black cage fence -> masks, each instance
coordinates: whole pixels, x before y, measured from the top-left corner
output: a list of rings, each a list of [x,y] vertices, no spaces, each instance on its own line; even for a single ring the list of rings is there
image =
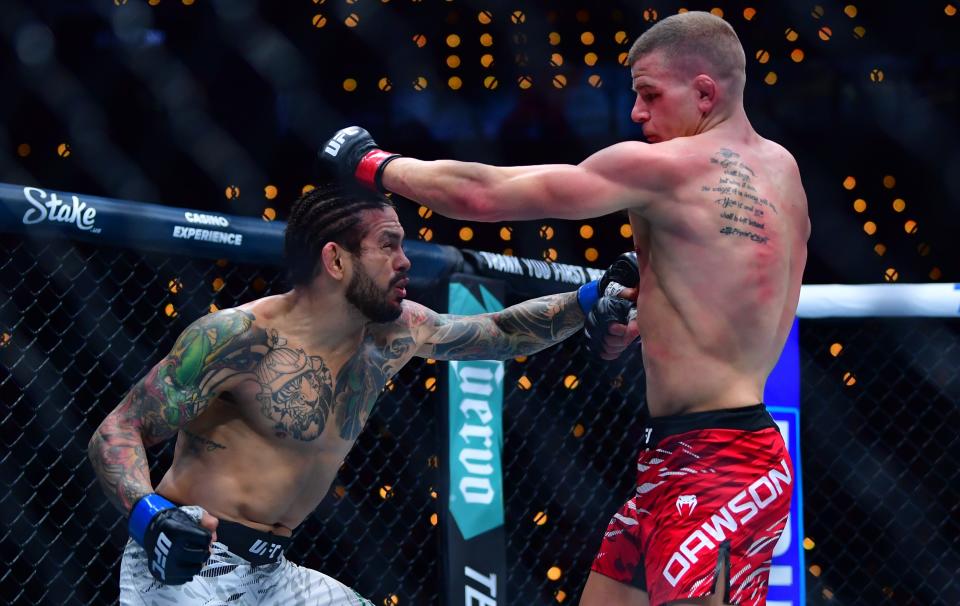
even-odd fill
[[[803,456],[805,529],[814,546],[807,553],[808,604],[960,604],[960,436],[960,320],[933,318],[849,318],[801,322],[802,384],[801,448]]]
[[[119,559],[127,534],[123,517],[106,501],[86,459],[86,444],[99,422],[120,400],[128,388],[171,347],[178,334],[197,316],[284,290],[282,275],[276,268],[250,266],[48,240],[19,239],[6,242],[0,274],[6,296],[0,305],[3,327],[2,378],[5,492],[0,501],[9,523],[2,536],[5,553],[14,554],[2,576],[2,598],[13,603],[50,603],[61,600],[94,604],[116,602]],[[508,542],[509,556],[526,565],[511,568],[510,588],[517,604],[572,599],[580,587],[606,521],[632,480],[623,470],[634,454],[628,434],[642,402],[638,355],[597,373],[604,378],[590,394],[588,365],[575,338],[563,347],[508,363],[506,416],[505,461],[507,518],[517,522]],[[432,359],[412,362],[393,378],[328,494],[315,513],[297,530],[289,558],[338,578],[380,603],[438,604],[442,559],[438,538],[440,454],[437,387],[444,377]],[[156,484],[173,455],[171,442],[151,450],[153,479]],[[553,583],[544,574],[553,565],[563,570],[563,583]],[[602,414],[612,401],[614,415]]]
[[[85,456],[91,432],[137,378],[168,351],[179,332],[197,316],[285,289],[278,268],[17,236],[4,239],[0,276],[2,437],[0,510],[5,521],[0,542],[7,563],[0,574],[0,599],[8,603],[115,603],[120,554],[127,535],[123,517],[106,502]],[[801,437],[808,604],[960,604],[960,488],[957,428],[960,424],[959,320],[905,319],[803,320],[801,326],[803,396]],[[642,366],[637,352],[611,365],[589,359],[576,336],[560,346],[506,363],[503,455],[509,604],[563,604],[577,601],[607,521],[631,491],[644,408]],[[438,413],[443,364],[419,359],[394,376],[324,501],[298,530],[288,558],[340,579],[380,605],[441,604],[444,557],[438,521],[444,513],[440,474],[444,466]],[[169,443],[151,452],[156,482],[172,453]]]

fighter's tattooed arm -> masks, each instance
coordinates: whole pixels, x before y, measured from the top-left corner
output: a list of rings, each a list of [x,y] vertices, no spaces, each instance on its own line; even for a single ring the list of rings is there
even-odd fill
[[[125,514],[138,498],[153,491],[151,483],[145,448],[170,438],[187,423],[198,416],[218,394],[230,377],[248,369],[253,359],[262,357],[267,348],[267,336],[263,330],[253,326],[254,315],[238,310],[229,310],[208,315],[193,323],[180,335],[171,352],[138,381],[120,403],[104,420],[95,432],[88,445],[88,455],[109,500]]]
[[[538,352],[569,337],[581,329],[585,318],[577,301],[575,291],[529,300],[507,308],[499,312],[467,316],[442,315],[417,304],[409,304],[409,321],[419,344],[416,354],[423,357],[452,360],[503,359]]]

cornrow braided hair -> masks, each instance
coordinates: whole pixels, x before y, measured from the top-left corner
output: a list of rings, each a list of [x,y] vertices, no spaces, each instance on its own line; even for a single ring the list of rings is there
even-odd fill
[[[285,232],[284,249],[290,281],[295,286],[307,285],[317,275],[320,262],[321,251],[328,242],[335,242],[354,254],[359,254],[361,243],[366,234],[366,228],[361,222],[363,210],[393,207],[393,203],[383,195],[366,190],[330,184],[309,191],[296,200],[291,209]]]

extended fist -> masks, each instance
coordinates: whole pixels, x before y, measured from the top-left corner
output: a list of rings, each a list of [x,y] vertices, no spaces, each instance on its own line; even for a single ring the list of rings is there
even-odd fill
[[[632,289],[637,287],[639,283],[639,271],[636,254],[634,251],[620,254],[608,268],[601,278],[598,286],[600,296],[614,296],[624,289]],[[635,299],[635,295],[626,298]]]
[[[622,298],[618,296],[605,296],[600,298],[587,316],[584,329],[586,340],[586,348],[591,354],[605,360],[613,360],[617,358],[639,338],[639,330],[636,323],[637,312],[635,304],[631,300]]]
[[[586,349],[592,354],[606,360],[612,360],[618,357],[639,338],[639,330],[636,324],[636,299],[640,276],[635,252],[629,252],[620,255],[607,270],[597,284],[597,300],[589,308],[585,322]]]
[[[338,131],[324,143],[318,154],[321,161],[343,182],[357,182],[370,189],[383,192],[382,177],[383,170],[389,162],[401,156],[381,150],[367,131],[357,126],[351,126]]]

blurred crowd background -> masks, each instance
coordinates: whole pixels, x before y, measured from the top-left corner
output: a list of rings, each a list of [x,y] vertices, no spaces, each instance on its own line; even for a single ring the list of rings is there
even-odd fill
[[[362,124],[386,149],[427,159],[452,158],[503,164],[578,162],[606,145],[643,136],[628,114],[633,100],[625,57],[632,41],[653,22],[680,10],[711,10],[731,22],[742,40],[748,58],[747,112],[759,133],[783,144],[796,156],[808,191],[813,225],[807,283],[957,280],[960,240],[955,237],[960,173],[957,139],[958,47],[956,5],[945,0],[910,3],[828,2],[532,2],[409,0],[297,0],[259,3],[252,0],[104,0],[93,2],[9,2],[0,16],[3,95],[0,99],[0,174],[3,180],[104,196],[281,219],[304,187],[320,180],[314,161],[317,145],[342,125]],[[601,266],[630,245],[622,216],[597,219],[581,232],[580,223],[480,224],[451,222],[409,203],[400,206],[409,236],[454,245]]]
[[[734,25],[747,54],[746,110],[759,134],[783,143],[797,158],[807,191],[813,227],[805,283],[960,282],[958,96],[960,92],[960,18],[955,0],[908,2],[825,1],[753,2],[414,0],[102,0],[82,2],[5,0],[0,14],[0,182],[281,221],[295,198],[324,179],[315,162],[317,148],[333,131],[350,124],[364,125],[385,149],[426,159],[451,158],[500,164],[575,163],[605,146],[643,135],[628,117],[633,100],[625,57],[632,41],[651,24],[681,10],[711,10]],[[5,234],[0,261],[0,400],[1,547],[9,562],[0,572],[0,601],[28,604],[114,603],[119,557],[126,535],[123,521],[100,493],[84,453],[92,429],[196,315],[285,289],[281,269],[90,245]],[[960,438],[959,323],[954,319],[801,321],[803,491],[808,605],[960,604]],[[573,339],[561,348],[507,363],[504,454],[510,601],[514,605],[575,603],[604,525],[630,488],[643,383],[637,357],[601,366]],[[398,376],[320,509],[298,533],[290,558],[326,571],[385,606],[438,604],[444,556],[438,530],[438,457],[436,407],[446,375],[440,366],[419,362]],[[418,204],[397,200],[408,239],[601,268],[632,245],[625,217],[491,224],[451,221]],[[169,460],[170,448],[156,449],[155,477]]]

